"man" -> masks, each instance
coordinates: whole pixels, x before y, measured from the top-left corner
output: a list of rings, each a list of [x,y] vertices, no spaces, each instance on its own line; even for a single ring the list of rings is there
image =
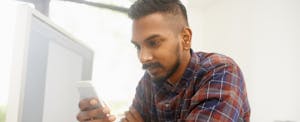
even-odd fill
[[[242,73],[236,63],[228,57],[219,54],[200,52],[194,52],[191,48],[192,31],[189,27],[185,6],[178,0],[138,0],[130,7],[129,16],[133,20],[132,39],[132,43],[136,46],[139,59],[146,71],[139,83],[136,89],[136,94],[131,107],[129,111],[125,112],[125,116],[122,121],[127,122],[154,121],[152,122],[179,121],[219,121],[226,122],[249,121],[250,112],[245,85]],[[77,116],[79,121],[99,122],[104,121],[114,121],[115,117],[109,114],[109,110],[107,107],[103,108],[89,109],[98,103],[97,99],[92,98],[83,100],[80,103],[81,112]],[[96,117],[100,115],[105,115],[105,117]]]

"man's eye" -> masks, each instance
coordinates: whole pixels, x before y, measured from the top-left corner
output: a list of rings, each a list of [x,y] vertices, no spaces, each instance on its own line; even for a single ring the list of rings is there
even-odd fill
[[[154,47],[158,46],[159,44],[159,42],[157,41],[150,41],[149,44],[149,46]]]

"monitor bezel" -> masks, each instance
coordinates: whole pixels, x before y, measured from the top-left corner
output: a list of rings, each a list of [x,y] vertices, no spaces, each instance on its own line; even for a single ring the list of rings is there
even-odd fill
[[[24,4],[16,5],[17,12],[15,28],[15,33],[14,42],[13,56],[11,72],[9,93],[7,110],[6,119],[7,122],[20,122],[23,114],[23,107],[25,84],[28,59],[29,38],[31,26],[32,18],[36,18],[62,34],[68,38],[72,41],[78,44],[91,53],[85,58],[90,61],[88,74],[92,77],[92,69],[94,54],[93,50],[88,46],[63,29],[59,26],[55,24],[47,17],[43,15],[39,12],[29,6]]]

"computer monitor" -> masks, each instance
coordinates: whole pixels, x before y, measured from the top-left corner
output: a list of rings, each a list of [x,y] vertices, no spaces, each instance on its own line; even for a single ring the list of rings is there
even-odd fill
[[[79,94],[76,88],[76,82],[78,81],[91,79],[93,59],[93,51],[85,45],[59,27],[51,22],[49,19],[33,9],[25,5],[19,5],[17,8],[16,31],[13,55],[12,72],[10,87],[10,92],[8,100],[7,116],[6,122],[75,122],[77,113],[79,112],[78,104],[79,100]]]

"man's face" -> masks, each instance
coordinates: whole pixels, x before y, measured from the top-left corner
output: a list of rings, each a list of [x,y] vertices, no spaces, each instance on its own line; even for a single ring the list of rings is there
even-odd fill
[[[150,75],[153,81],[158,81],[165,80],[171,76],[177,69],[179,67],[181,58],[182,46],[180,42],[179,33],[173,30],[174,28],[170,26],[170,22],[160,13],[154,13],[133,21],[132,43],[136,46],[138,54],[138,58],[143,65],[143,69]]]

